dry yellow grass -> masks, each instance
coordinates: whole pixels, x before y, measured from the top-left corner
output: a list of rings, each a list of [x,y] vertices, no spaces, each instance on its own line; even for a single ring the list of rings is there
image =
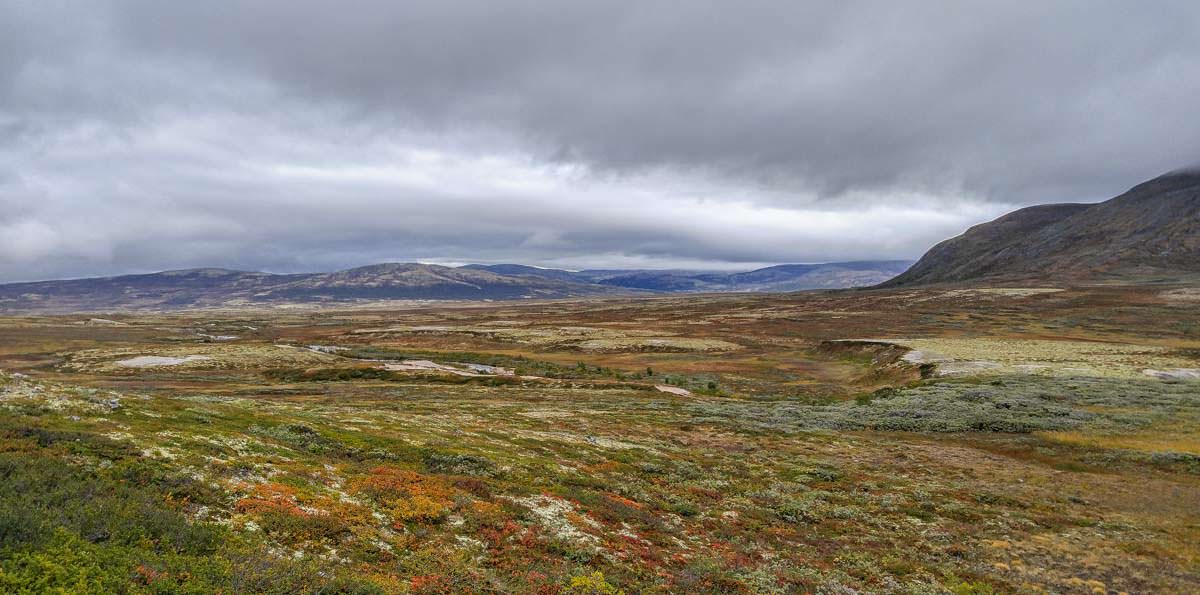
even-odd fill
[[[1059,376],[1091,376],[1095,377],[1146,378],[1145,369],[1170,369],[1195,367],[1196,361],[1176,355],[1166,347],[1105,342],[994,338],[898,338],[884,340],[921,351],[932,361],[944,360],[944,364],[981,362],[997,365],[972,369],[972,373],[1006,374],[1013,373]]]
[[[1175,423],[1157,425],[1152,428],[1122,434],[1098,434],[1093,430],[1085,432],[1077,431],[1040,432],[1041,437],[1054,442],[1096,449],[1110,449],[1133,450],[1152,453],[1161,452],[1170,452],[1200,455],[1200,427],[1194,422],[1173,422]]]

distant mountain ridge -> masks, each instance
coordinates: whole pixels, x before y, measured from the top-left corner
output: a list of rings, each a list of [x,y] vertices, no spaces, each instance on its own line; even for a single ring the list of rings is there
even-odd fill
[[[203,307],[226,307],[296,303],[341,303],[371,300],[494,300],[539,299],[695,291],[785,291],[871,285],[901,272],[909,263],[900,260],[812,265],[784,265],[742,273],[709,273],[681,271],[568,271],[511,264],[452,267],[410,263],[384,263],[328,273],[277,274],[208,268],[97,278],[31,282],[0,285],[0,312],[72,312],[149,309],[164,310]]]
[[[964,234],[937,244],[906,272],[879,285],[883,288],[941,284],[983,283],[1021,283],[1052,284],[1163,281],[1200,279],[1200,170],[1188,169],[1172,172],[1143,183],[1110,200],[1093,204],[1048,204],[1021,209],[968,229]]]
[[[912,261],[889,260],[810,264],[796,264],[778,265],[745,272],[728,273],[707,271],[667,270],[586,270],[576,272],[508,264],[492,265],[468,265],[464,267],[506,274],[522,274],[633,289],[663,292],[777,292],[813,289],[831,289],[872,285],[899,274],[911,266]]]

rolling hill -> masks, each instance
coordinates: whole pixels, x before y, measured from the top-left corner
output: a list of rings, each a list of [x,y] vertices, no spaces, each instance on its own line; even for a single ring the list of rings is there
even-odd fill
[[[0,285],[0,310],[57,312],[137,309],[170,309],[280,303],[314,303],[362,300],[417,299],[444,300],[488,300],[534,298],[557,298],[622,293],[616,289],[604,286],[552,280],[529,276],[510,276],[484,271],[424,264],[379,264],[330,273],[300,274],[275,274],[214,269],[194,269],[138,275]]]
[[[703,271],[673,270],[585,270],[577,272],[506,264],[500,265],[469,265],[463,268],[473,268],[506,274],[524,274],[632,289],[661,292],[773,292],[841,288],[873,285],[898,275],[911,265],[911,261],[891,260],[808,264],[791,264],[772,266],[751,271],[730,273]]]
[[[900,272],[909,263],[888,261],[877,263],[836,263],[821,265],[784,265],[742,273],[704,273],[681,271],[568,271],[509,264],[453,267],[407,263],[384,263],[328,273],[276,274],[209,268],[110,277],[19,283],[0,285],[0,312],[69,312],[127,310],[167,310],[188,308],[303,303],[337,303],[372,300],[506,300],[707,291],[784,291],[870,285]]]
[[[881,288],[942,284],[986,283],[1065,284],[1124,282],[1174,281],[1200,278],[1200,168],[1172,172],[1136,186],[1115,198],[1095,204],[1051,204],[1024,208],[968,229],[964,234],[937,244],[906,272],[882,284]]]

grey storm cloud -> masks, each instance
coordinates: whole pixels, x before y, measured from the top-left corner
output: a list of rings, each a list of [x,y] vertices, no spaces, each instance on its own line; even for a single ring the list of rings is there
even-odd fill
[[[1151,176],[1200,159],[1200,119],[1193,114],[1200,83],[1200,7],[1194,2],[654,2],[320,2],[0,1],[0,281],[215,265],[284,271],[326,269],[385,260],[525,262],[544,265],[741,267],[767,263],[918,256],[930,244],[1014,207],[1043,201],[1099,201]]]

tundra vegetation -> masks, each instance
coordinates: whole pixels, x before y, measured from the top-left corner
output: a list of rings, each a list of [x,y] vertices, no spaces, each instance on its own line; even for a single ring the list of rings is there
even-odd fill
[[[1183,288],[1142,286],[989,291],[916,290],[638,298],[316,309],[288,308],[2,318],[0,327],[0,591],[12,593],[822,593],[1195,592],[1200,582],[1200,380],[1200,309]]]

